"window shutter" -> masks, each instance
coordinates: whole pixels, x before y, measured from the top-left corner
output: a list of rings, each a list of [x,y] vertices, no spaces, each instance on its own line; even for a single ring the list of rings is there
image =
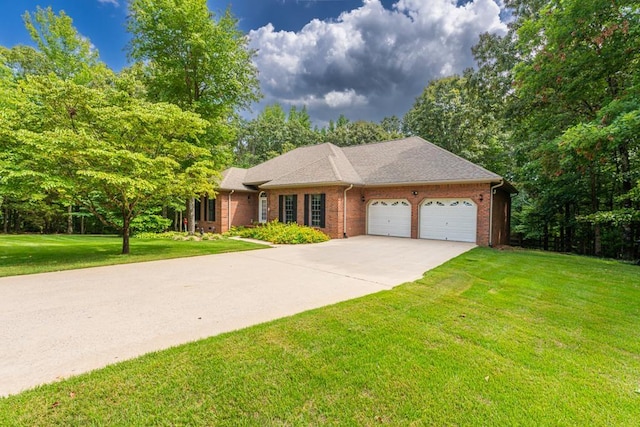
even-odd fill
[[[293,219],[292,223],[293,222],[297,223],[297,195],[293,195],[292,198]]]
[[[280,223],[284,223],[284,197],[283,195],[279,195],[279,221]]]
[[[310,205],[309,201],[310,197],[309,194],[305,194],[304,197],[304,225],[307,226],[310,224],[310,212],[309,205]]]
[[[323,193],[319,196],[321,197],[320,210],[320,228],[325,228],[325,205],[326,197],[325,193]]]

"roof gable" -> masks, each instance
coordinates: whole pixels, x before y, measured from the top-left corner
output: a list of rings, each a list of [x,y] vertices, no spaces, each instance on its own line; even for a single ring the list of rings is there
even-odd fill
[[[478,182],[498,182],[503,179],[498,175],[429,142],[416,136],[402,139],[341,148],[329,143],[297,148],[249,169],[231,168],[223,172],[223,179],[220,185],[221,189],[248,191],[255,191],[256,187],[263,188],[276,188],[327,185],[385,185]]]
[[[411,137],[403,139],[343,148],[344,154],[367,185],[410,183],[449,182],[492,180],[501,180],[500,176],[418,137]]]

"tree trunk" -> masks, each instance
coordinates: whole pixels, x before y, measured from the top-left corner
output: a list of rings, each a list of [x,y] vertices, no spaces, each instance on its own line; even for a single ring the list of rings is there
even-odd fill
[[[15,233],[19,233],[20,231],[20,215],[18,211],[17,210],[13,210],[14,231]]]
[[[73,209],[71,205],[69,205],[67,209],[67,215],[68,213],[67,222],[67,234],[73,234],[73,222],[72,209]]]
[[[4,209],[3,222],[3,230],[4,234],[8,234],[9,218],[9,210],[6,206]]]
[[[189,198],[187,205],[188,227],[188,232],[191,236],[195,234],[195,199],[193,198]]]
[[[129,233],[130,235],[130,219],[128,218],[124,218],[123,223],[123,230],[122,255],[126,255],[130,253],[130,241],[129,243],[130,238]]]
[[[627,209],[632,209],[632,204],[631,199],[627,196],[633,187],[633,182],[631,178],[629,153],[626,144],[622,143],[619,148],[620,160],[620,169],[622,176],[622,189],[624,200],[623,207]],[[633,231],[630,222],[623,225],[622,235],[623,233],[623,259],[632,259],[634,246],[633,237]]]
[[[571,204],[566,202],[565,207],[565,228],[566,226],[564,247],[567,252],[573,252],[573,244],[572,240],[573,228],[571,224]]]

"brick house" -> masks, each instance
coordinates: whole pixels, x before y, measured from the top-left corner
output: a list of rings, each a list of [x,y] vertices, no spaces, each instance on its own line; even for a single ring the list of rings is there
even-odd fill
[[[482,246],[509,244],[511,194],[516,190],[503,178],[418,137],[410,137],[398,140],[347,147],[338,147],[329,143],[298,148],[249,169],[229,168],[223,172],[216,199],[202,198],[195,209],[198,226],[209,232],[225,232],[232,226],[250,225],[278,219],[282,222],[295,222],[319,228],[334,239],[365,234],[473,242]]]

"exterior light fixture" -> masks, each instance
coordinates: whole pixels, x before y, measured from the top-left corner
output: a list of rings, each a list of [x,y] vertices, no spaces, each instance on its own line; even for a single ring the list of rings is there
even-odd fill
[[[479,194],[479,201],[482,202],[483,200],[483,194],[481,194],[483,193]]]
[[[416,196],[418,195],[418,191],[412,191],[412,193],[415,197]]]

